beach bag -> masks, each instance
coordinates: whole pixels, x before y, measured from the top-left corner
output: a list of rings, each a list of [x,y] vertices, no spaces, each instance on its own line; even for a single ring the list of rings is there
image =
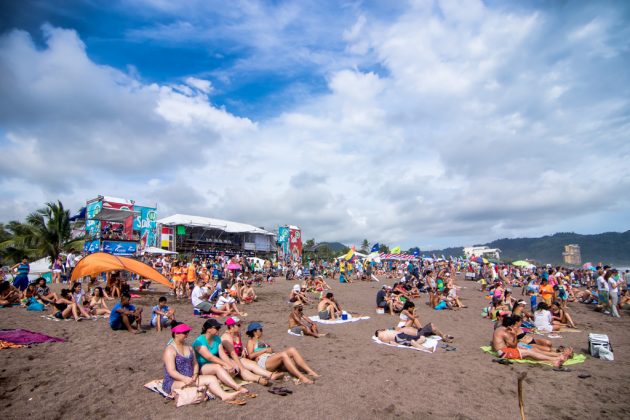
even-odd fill
[[[590,333],[588,339],[588,347],[590,355],[594,357],[599,357],[605,360],[613,360],[611,359],[604,359],[600,354],[602,349],[606,349],[603,353],[604,357],[612,357],[612,347],[609,341],[608,336],[604,334],[600,334]],[[610,355],[607,354],[610,353]]]
[[[207,392],[207,386],[199,386],[199,378],[197,378],[196,385],[185,387],[180,389],[174,390],[174,399],[177,407],[179,407],[187,405],[198,404],[207,400],[208,399]]]
[[[29,304],[27,308],[27,311],[44,311],[45,309],[45,305],[39,302],[36,302]]]

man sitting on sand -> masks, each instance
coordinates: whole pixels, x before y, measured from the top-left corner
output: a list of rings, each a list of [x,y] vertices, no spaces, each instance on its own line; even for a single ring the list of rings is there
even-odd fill
[[[130,332],[136,334],[146,332],[141,329],[141,322],[142,308],[135,308],[135,306],[130,304],[130,296],[127,294],[123,294],[119,303],[116,304],[112,309],[109,319],[112,330],[123,330],[125,329]]]
[[[289,316],[289,328],[292,333],[297,334],[302,334],[310,336],[317,338],[326,335],[324,334],[320,334],[317,327],[315,323],[308,319],[303,313],[303,305],[299,302],[294,302],[292,310]]]
[[[191,293],[190,297],[193,307],[197,310],[203,313],[210,313],[211,311],[212,305],[209,301],[210,294],[206,288],[204,282],[202,278],[198,278],[195,286]]]
[[[494,330],[492,341],[492,347],[498,354],[500,358],[509,359],[519,359],[528,358],[533,360],[551,362],[555,367],[559,368],[572,354],[572,348],[567,348],[561,353],[553,353],[543,352],[535,348],[518,347],[518,340],[517,336],[520,332],[517,325],[521,318],[510,316],[506,316],[503,320],[503,324]]]
[[[416,335],[416,336],[407,334],[393,330],[380,329],[375,331],[375,337],[379,339],[382,343],[389,343],[418,348],[424,350],[422,344],[426,341],[426,337],[422,335]]]
[[[318,315],[321,320],[334,320],[338,319],[341,315],[341,309],[339,305],[336,301],[334,297],[332,292],[328,292],[322,298],[318,304]]]
[[[158,305],[154,306],[152,310],[151,326],[155,327],[158,332],[162,330],[163,327],[167,327],[175,320],[174,317],[175,309],[170,309],[167,305],[167,298],[163,296],[158,299]]]

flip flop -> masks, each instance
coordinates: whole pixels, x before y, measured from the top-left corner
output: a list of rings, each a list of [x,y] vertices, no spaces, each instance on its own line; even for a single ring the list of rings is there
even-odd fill
[[[277,387],[277,389],[284,393],[289,394],[293,394],[293,391],[285,387]]]
[[[514,362],[509,361],[511,360],[499,358],[496,358],[491,361],[504,365],[510,365]]]
[[[571,369],[563,366],[559,367],[555,367],[554,366],[553,371],[560,372],[571,372]]]
[[[590,378],[591,376],[590,374],[586,373],[580,373],[582,374],[577,374],[578,378],[583,379]]]
[[[282,391],[282,388],[277,387],[273,387],[269,389],[268,388],[268,392],[273,394],[276,395],[285,396],[289,394],[287,393]]]
[[[258,395],[258,394],[251,392],[247,392],[249,393],[241,394],[241,395],[246,398],[252,398],[252,399],[257,397]]]
[[[225,401],[227,404],[232,405],[236,405],[240,406],[245,405],[248,403],[244,400],[236,399],[231,400]]]

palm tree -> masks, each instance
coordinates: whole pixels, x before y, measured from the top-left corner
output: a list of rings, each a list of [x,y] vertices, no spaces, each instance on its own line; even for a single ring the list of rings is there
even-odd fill
[[[65,250],[78,246],[84,238],[72,239],[71,235],[70,216],[69,210],[66,210],[61,202],[55,203],[46,203],[46,207],[40,209],[28,215],[25,223],[13,221],[6,226],[11,233],[10,239],[4,241],[1,245],[5,250],[13,249],[14,254],[19,252],[32,258],[48,257],[53,261]]]

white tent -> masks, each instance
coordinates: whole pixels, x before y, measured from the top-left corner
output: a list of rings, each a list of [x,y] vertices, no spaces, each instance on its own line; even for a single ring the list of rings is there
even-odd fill
[[[51,264],[52,266],[51,260],[48,256],[30,263],[30,270],[29,274],[37,275],[38,278],[42,274],[46,273],[51,272]]]
[[[215,229],[230,233],[249,233],[275,236],[275,234],[260,228],[248,224],[198,216],[177,214],[158,220],[157,223],[166,226],[175,226],[179,225],[203,227],[209,229]]]
[[[148,247],[144,249],[143,253],[146,254],[158,254],[165,255],[178,254],[177,252],[166,250],[160,248],[154,247]]]

